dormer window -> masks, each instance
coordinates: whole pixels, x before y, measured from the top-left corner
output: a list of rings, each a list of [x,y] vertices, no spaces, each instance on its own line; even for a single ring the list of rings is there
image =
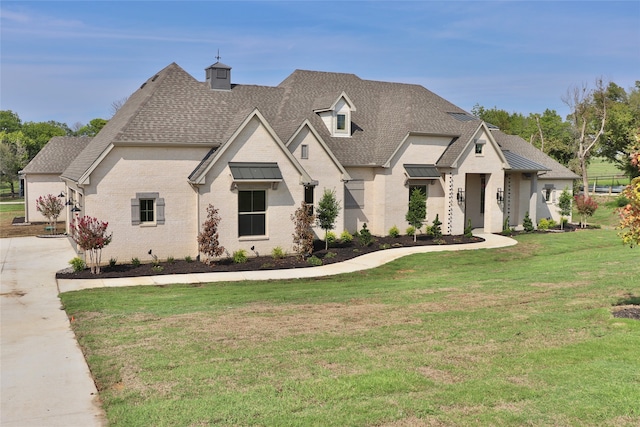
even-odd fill
[[[318,114],[321,118],[333,137],[351,137],[351,113],[357,110],[347,95],[344,92],[336,98],[323,98],[318,103],[319,108],[314,109],[314,112]]]
[[[347,115],[345,114],[337,114],[336,117],[336,131],[340,133],[343,133],[347,131],[347,127],[346,122]]]

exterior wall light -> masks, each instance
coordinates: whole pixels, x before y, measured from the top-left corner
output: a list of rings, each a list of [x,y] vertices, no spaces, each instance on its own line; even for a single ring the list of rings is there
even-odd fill
[[[462,188],[458,188],[457,195],[457,201],[459,205],[463,204],[465,200],[465,196],[464,191]]]

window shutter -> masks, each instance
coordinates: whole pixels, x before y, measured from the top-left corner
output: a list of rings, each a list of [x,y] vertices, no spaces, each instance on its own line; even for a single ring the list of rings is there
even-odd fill
[[[364,208],[364,180],[353,180],[345,183],[345,209]]]
[[[131,224],[134,225],[139,225],[140,223],[140,203],[138,198],[133,198],[135,199],[131,199]]]
[[[156,201],[156,210],[157,208],[156,217],[156,223],[159,224],[164,224],[165,222],[165,203],[164,198],[158,198]]]

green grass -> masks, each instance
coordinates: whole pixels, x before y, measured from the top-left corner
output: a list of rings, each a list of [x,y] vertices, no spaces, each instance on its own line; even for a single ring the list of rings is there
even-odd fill
[[[111,426],[243,425],[317,426],[414,425],[527,425],[634,426],[640,424],[640,321],[612,318],[613,305],[634,303],[640,297],[638,252],[621,245],[613,230],[594,230],[571,233],[521,235],[517,246],[503,249],[412,255],[373,270],[320,279],[85,290],[60,295],[94,375]]]
[[[590,184],[592,184],[597,180],[597,185],[628,185],[630,181],[628,177],[612,163],[603,158],[595,157],[591,159],[587,170]]]

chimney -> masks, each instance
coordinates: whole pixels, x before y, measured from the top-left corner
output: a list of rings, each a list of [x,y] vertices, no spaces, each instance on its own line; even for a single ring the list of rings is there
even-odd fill
[[[228,91],[231,90],[230,73],[231,75],[231,67],[222,63],[218,61],[212,65],[205,69],[206,73],[206,82],[208,82],[211,89],[214,90],[224,90]]]

